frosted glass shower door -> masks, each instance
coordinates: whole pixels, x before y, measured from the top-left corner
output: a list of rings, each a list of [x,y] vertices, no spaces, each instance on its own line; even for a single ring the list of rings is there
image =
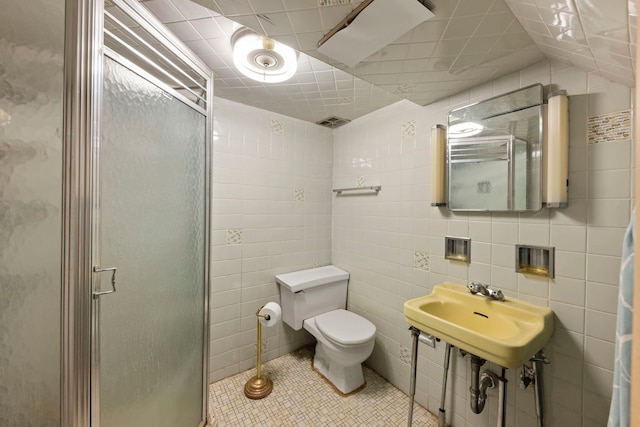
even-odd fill
[[[95,343],[93,388],[98,400],[94,405],[93,421],[98,411],[100,427],[152,426],[157,427],[198,427],[203,416],[203,378],[206,206],[205,187],[206,120],[203,115],[117,62],[105,57],[103,108],[103,126],[99,157],[99,182],[98,255],[101,268],[116,267],[116,292],[94,299]],[[111,270],[96,274],[101,282],[94,286],[94,292],[111,290]]]

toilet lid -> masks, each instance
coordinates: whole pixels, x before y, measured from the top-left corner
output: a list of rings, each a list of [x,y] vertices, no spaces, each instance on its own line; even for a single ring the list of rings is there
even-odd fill
[[[316,316],[315,322],[317,327],[321,333],[331,340],[339,344],[348,345],[362,344],[370,340],[374,335],[376,331],[375,325],[366,319],[352,312],[341,309],[338,309]]]

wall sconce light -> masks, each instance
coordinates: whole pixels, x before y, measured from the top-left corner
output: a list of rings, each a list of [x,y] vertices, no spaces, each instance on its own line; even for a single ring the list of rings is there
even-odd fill
[[[547,208],[563,208],[568,206],[568,148],[569,141],[568,112],[568,98],[566,91],[562,90],[550,94],[546,108],[546,122],[544,127],[543,144],[543,202]]]
[[[233,61],[235,66],[243,75],[259,82],[276,83],[286,81],[294,75],[297,69],[297,52],[293,49],[266,36],[260,35],[245,27],[241,27],[232,34],[231,43],[233,51]]]
[[[445,185],[445,180],[446,172],[445,168],[446,154],[446,129],[444,125],[433,125],[431,131],[431,206],[446,206]]]

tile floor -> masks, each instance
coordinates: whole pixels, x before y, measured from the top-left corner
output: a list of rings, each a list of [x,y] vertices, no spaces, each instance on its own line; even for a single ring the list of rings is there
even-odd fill
[[[260,400],[252,400],[245,397],[243,392],[246,381],[255,375],[255,369],[250,370],[214,383],[210,385],[209,402],[214,421],[214,426],[221,427],[258,426],[316,426],[320,427],[385,426],[405,426],[407,422],[409,399],[405,394],[367,367],[364,368],[364,375],[367,385],[363,390],[345,397],[338,394],[320,374],[312,370],[313,347],[306,347],[263,364],[263,372],[269,375],[274,384],[272,394]],[[437,418],[416,403],[414,407],[413,427],[437,427]]]

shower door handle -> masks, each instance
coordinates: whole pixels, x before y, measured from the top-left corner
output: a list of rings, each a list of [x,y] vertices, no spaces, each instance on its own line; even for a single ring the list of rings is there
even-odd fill
[[[116,292],[116,267],[102,268],[97,267],[99,266],[93,266],[93,272],[98,273],[108,271],[112,271],[111,282],[111,289],[104,291],[93,291],[92,294],[94,299],[96,299],[102,295],[104,295]]]

